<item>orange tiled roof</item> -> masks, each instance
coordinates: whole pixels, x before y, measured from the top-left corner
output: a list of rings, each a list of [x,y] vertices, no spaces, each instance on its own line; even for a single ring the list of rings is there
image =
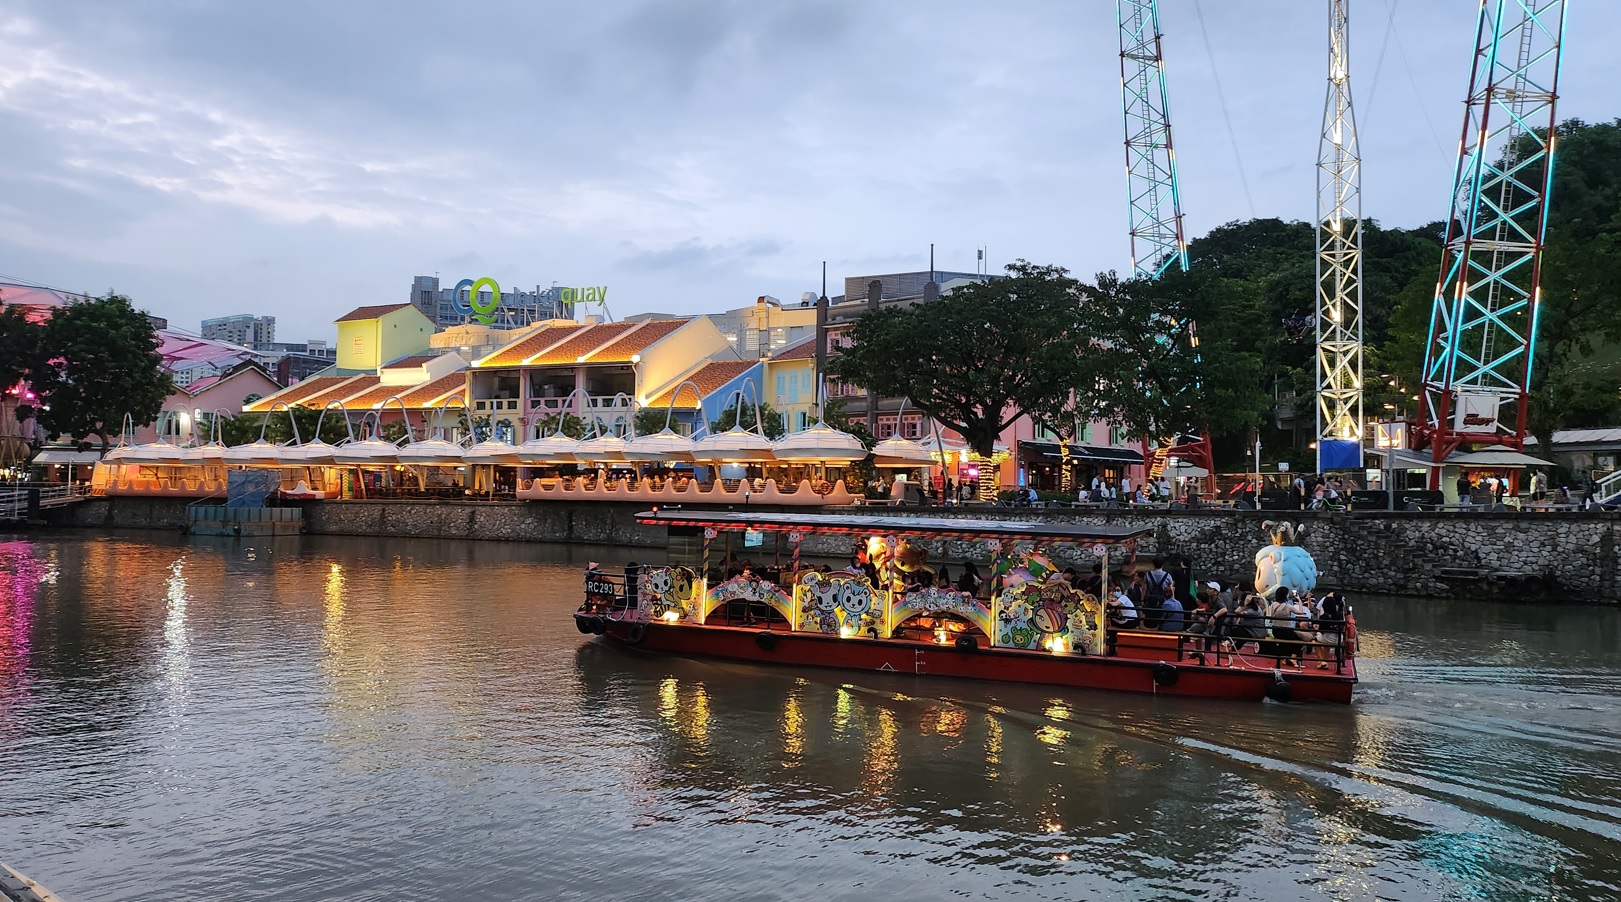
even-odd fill
[[[412,390],[413,386],[396,384],[390,385],[376,384],[359,392],[342,398],[346,409],[360,411],[371,409],[382,404],[392,397],[402,396]],[[389,409],[398,409],[393,405],[389,405]]]
[[[348,376],[320,376],[302,380],[276,393],[244,406],[243,410],[247,412],[257,412],[266,410],[272,405],[278,402],[294,405],[302,403],[304,399],[329,390],[352,378]]]
[[[468,370],[458,370],[458,371],[421,385],[417,386],[401,396],[401,401],[409,408],[414,409],[445,405],[432,403],[452,392],[460,392],[465,389]]]
[[[381,368],[386,369],[416,368],[437,359],[437,355],[431,354],[424,354],[407,357],[386,364]]]
[[[481,367],[496,366],[516,366],[521,364],[527,359],[566,339],[587,327],[577,326],[546,326],[526,337],[498,351],[478,363]]]
[[[529,365],[575,364],[582,357],[595,349],[611,343],[614,339],[638,325],[634,323],[594,324],[576,333],[565,341],[525,361]]]
[[[816,351],[816,336],[812,335],[772,353],[770,359],[774,361],[814,359]]]
[[[653,344],[689,323],[691,319],[644,321],[640,327],[630,331],[617,341],[587,358],[587,362],[595,364],[608,363],[629,363],[632,355],[641,353]]]
[[[307,397],[299,403],[303,406],[320,409],[333,400],[345,401],[346,407],[348,398],[367,390],[379,384],[379,377],[366,374],[353,377],[341,384],[326,391]]]
[[[709,362],[682,380],[693,382],[705,398],[757,364],[755,360],[730,360]],[[695,409],[701,406],[701,399],[695,396],[690,387],[680,391],[677,406],[683,409]],[[671,398],[680,384],[664,392],[643,407],[650,408],[661,408],[670,406]]]
[[[343,322],[374,319],[405,307],[412,307],[411,302],[358,307],[334,321]]]

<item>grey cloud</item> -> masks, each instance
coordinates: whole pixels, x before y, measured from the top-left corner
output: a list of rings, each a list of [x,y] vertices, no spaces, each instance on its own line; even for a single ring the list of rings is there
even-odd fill
[[[333,304],[395,300],[416,273],[480,268],[506,284],[613,284],[615,313],[656,308],[705,309],[815,288],[825,258],[835,290],[844,275],[925,265],[931,240],[943,266],[972,269],[975,246],[990,245],[993,269],[1017,256],[1089,273],[1126,265],[1125,210],[1113,3],[901,4],[780,0],[556,0],[540,4],[490,0],[287,0],[255,4],[224,0],[0,0],[0,271],[76,289],[112,283],[177,319],[272,308],[286,334],[327,335]],[[1236,137],[1257,215],[1310,218],[1323,81],[1324,12],[1319,4],[1230,0],[1203,4],[1209,55],[1191,3],[1162,3],[1172,110],[1190,235],[1249,213],[1232,154]],[[1451,164],[1429,133],[1456,134],[1476,8],[1465,0],[1399,6],[1412,82],[1392,42],[1363,144],[1365,211],[1394,226],[1424,223],[1443,215]],[[1563,115],[1610,119],[1621,23],[1574,4],[1561,99]],[[1353,78],[1369,86],[1385,20],[1377,3],[1353,19]],[[1220,75],[1234,138],[1213,90]]]

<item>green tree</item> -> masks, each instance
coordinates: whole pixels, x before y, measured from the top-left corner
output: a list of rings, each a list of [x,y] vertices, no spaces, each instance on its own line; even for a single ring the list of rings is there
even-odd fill
[[[48,369],[48,363],[44,350],[44,326],[30,319],[21,307],[0,308],[0,392],[10,390],[31,377]]]
[[[759,406],[759,415],[764,423],[764,432],[767,438],[774,440],[782,438],[786,432],[782,415],[773,409],[769,403],[761,402]],[[709,427],[711,434],[728,430],[739,423],[739,403],[735,401],[732,405],[724,410],[717,419],[710,423]],[[742,404],[742,416],[741,425],[744,430],[754,430],[756,423],[756,409],[753,403]]]
[[[100,439],[102,453],[110,446],[109,433],[119,430],[126,414],[138,425],[155,421],[174,386],[157,351],[160,343],[148,317],[134,308],[128,298],[111,292],[104,296],[89,299],[55,310],[45,327],[44,346],[52,361],[48,370],[30,379],[42,401],[40,421],[51,434],[72,436],[83,450],[90,448],[89,436]]]
[[[926,414],[959,432],[978,455],[989,457],[1001,432],[1024,413],[1043,418],[1067,405],[1077,359],[1089,346],[1075,340],[1081,286],[1061,268],[1018,261],[1008,266],[1006,279],[966,285],[926,305],[882,308],[863,315],[850,332],[854,343],[829,365],[834,375],[888,397],[905,397]]]
[[[220,419],[220,432],[222,443],[231,446],[251,443],[258,440],[262,434],[266,441],[277,443],[288,443],[294,439],[294,424],[296,424],[298,439],[304,442],[312,441],[316,437],[318,425],[320,439],[335,445],[350,438],[350,428],[346,425],[343,413],[334,407],[326,411],[324,417],[320,410],[299,406],[293,406],[266,413],[244,413]],[[208,438],[209,421],[204,418],[199,420],[198,428],[204,440]]]
[[[678,431],[679,421],[673,416],[668,408],[662,407],[655,408],[643,408],[638,410],[634,418],[634,428],[637,436],[657,434],[665,429],[668,422],[671,431]]]
[[[1556,128],[1558,150],[1541,275],[1542,288],[1536,353],[1531,381],[1531,429],[1548,449],[1555,429],[1611,425],[1617,421],[1616,361],[1621,354],[1621,217],[1621,120],[1595,124],[1570,119]]]
[[[561,419],[562,434],[572,439],[582,439],[586,433],[586,424],[584,420],[572,414],[553,414],[542,418],[535,422],[534,428],[539,435],[546,436],[557,434]]]
[[[1228,324],[1215,312],[1238,302],[1229,284],[1171,272],[1157,280],[1122,279],[1112,272],[1100,275],[1081,306],[1081,333],[1087,336],[1093,352],[1080,356],[1076,385],[1079,414],[1116,423],[1134,438],[1165,439],[1179,433],[1206,430],[1212,433],[1240,433],[1259,422],[1270,401],[1260,389],[1261,361],[1257,352],[1242,349],[1240,337],[1221,327]],[[1198,322],[1196,343],[1191,325]]]

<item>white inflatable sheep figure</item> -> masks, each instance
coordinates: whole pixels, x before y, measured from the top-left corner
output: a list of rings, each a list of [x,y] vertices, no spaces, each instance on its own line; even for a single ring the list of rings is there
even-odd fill
[[[1305,529],[1286,522],[1268,520],[1261,525],[1270,535],[1272,544],[1264,547],[1255,554],[1255,585],[1258,592],[1268,599],[1280,585],[1301,594],[1315,588],[1319,571],[1310,554],[1296,543]]]

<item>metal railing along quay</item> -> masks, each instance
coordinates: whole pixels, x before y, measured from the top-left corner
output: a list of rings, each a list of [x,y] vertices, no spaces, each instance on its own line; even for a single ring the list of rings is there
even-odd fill
[[[61,507],[71,504],[88,496],[89,485],[53,483],[8,483],[0,486],[0,522],[13,522],[27,520],[30,511]]]

